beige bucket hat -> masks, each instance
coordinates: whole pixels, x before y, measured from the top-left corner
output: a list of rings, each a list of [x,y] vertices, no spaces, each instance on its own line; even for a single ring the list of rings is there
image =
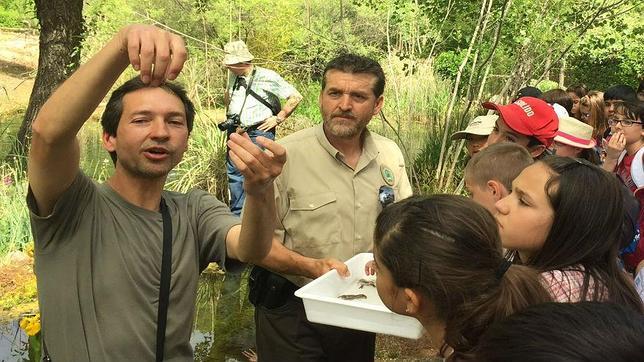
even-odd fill
[[[224,52],[225,54],[223,60],[223,65],[231,65],[250,61],[255,58],[250,52],[246,44],[241,40],[228,42],[224,47]]]
[[[561,117],[559,121],[559,128],[553,140],[568,145],[584,149],[593,148],[596,143],[592,136],[593,131],[593,127],[574,118],[570,117]]]
[[[450,136],[452,140],[463,139],[467,137],[467,134],[471,134],[483,136],[488,135],[492,132],[498,118],[498,115],[487,115],[476,117],[470,122],[465,130],[456,132]]]

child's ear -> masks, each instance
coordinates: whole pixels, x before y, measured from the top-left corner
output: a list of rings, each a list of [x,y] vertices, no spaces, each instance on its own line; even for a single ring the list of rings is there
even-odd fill
[[[405,296],[405,300],[406,304],[405,312],[409,315],[416,315],[420,313],[421,307],[421,296],[418,292],[413,289],[409,288],[405,288],[403,289]]]
[[[498,181],[494,180],[489,180],[486,185],[488,189],[492,194],[493,197],[495,201],[497,201],[501,199],[507,195],[507,191],[503,185]]]
[[[545,145],[541,144],[534,146],[528,150],[533,158],[535,158],[541,155],[546,149]]]

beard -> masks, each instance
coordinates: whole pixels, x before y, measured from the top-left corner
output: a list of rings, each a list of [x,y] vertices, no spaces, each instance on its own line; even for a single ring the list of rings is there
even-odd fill
[[[350,113],[345,113],[343,114],[332,114],[324,123],[325,128],[332,136],[340,138],[352,138],[361,134],[366,127],[368,121],[364,121],[356,118]]]

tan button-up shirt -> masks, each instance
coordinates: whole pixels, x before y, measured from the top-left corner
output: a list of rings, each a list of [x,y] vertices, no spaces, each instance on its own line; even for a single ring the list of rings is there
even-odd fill
[[[382,136],[366,131],[362,153],[355,170],[343,162],[344,156],[328,142],[321,124],[285,137],[279,141],[287,150],[287,161],[282,173],[275,181],[275,192],[278,222],[275,232],[288,248],[309,258],[334,258],[344,261],[358,253],[372,250],[375,221],[382,208],[378,197],[380,186],[389,186],[394,189],[396,202],[413,194],[406,172],[403,155],[396,143]],[[301,286],[309,282],[308,278],[285,275],[288,279]]]

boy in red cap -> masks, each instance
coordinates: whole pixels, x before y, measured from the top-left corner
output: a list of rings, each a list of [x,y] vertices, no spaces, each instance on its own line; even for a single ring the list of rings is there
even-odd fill
[[[527,149],[534,158],[538,158],[543,155],[545,155],[548,148],[552,143],[557,131],[559,122],[557,115],[552,107],[544,101],[540,99],[532,97],[523,97],[508,105],[501,105],[490,102],[483,103],[484,108],[498,111],[499,116],[494,129],[488,138],[488,145],[503,142],[513,142],[523,146]]]

